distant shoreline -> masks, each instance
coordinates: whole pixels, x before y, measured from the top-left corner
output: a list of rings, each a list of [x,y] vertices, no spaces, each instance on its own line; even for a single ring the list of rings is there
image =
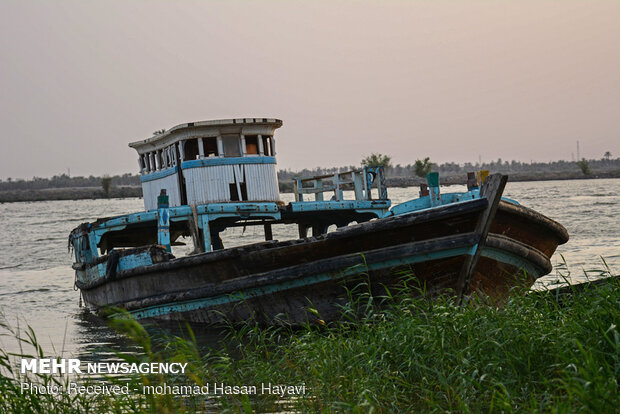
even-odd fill
[[[129,198],[142,197],[142,190],[140,186],[112,186],[108,198],[101,187],[80,187],[50,188],[26,190],[0,190],[0,203],[66,200]],[[587,175],[579,173],[552,173],[528,174],[518,173],[509,175],[509,182],[549,181],[558,180],[581,180],[615,178],[620,178],[620,170]],[[425,182],[421,177],[390,177],[385,180],[388,187],[396,188],[413,187]],[[467,183],[464,177],[453,175],[441,176],[440,185],[463,185]],[[292,193],[294,184],[290,182],[280,182],[280,193]]]

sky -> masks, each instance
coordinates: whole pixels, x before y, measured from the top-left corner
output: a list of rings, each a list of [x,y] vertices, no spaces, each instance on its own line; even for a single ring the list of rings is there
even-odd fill
[[[409,164],[428,155],[433,162],[471,162],[497,160],[544,161],[575,158],[577,140],[582,158],[601,158],[606,151],[620,157],[620,1],[345,1],[173,1],[139,0],[74,1],[0,0],[0,179],[43,177],[70,172],[72,176],[137,173],[137,155],[126,143],[150,137],[152,132],[186,122],[237,117],[270,117],[282,119],[285,125],[276,132],[278,168],[289,169],[356,165],[372,151],[390,155],[394,164]]]

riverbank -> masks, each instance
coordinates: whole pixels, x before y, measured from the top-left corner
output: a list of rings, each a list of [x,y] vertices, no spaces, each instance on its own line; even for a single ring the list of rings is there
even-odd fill
[[[101,187],[80,187],[52,188],[25,190],[10,190],[0,191],[0,203],[15,202],[28,202],[39,201],[62,200],[79,200],[94,199],[119,198],[142,197],[142,189],[138,186],[115,186],[110,189],[109,195],[106,195]]]
[[[141,350],[138,354],[117,355],[125,362],[175,362],[188,364],[185,376],[134,374],[123,378],[111,376],[99,384],[84,374],[70,379],[81,385],[95,384],[129,386],[131,393],[94,396],[21,392],[20,385],[24,382],[63,386],[68,379],[47,374],[23,375],[17,370],[12,372],[0,371],[0,412],[138,412],[312,412],[413,412],[426,411],[449,412],[613,412],[620,404],[618,385],[620,378],[620,332],[616,322],[620,319],[620,284],[617,279],[605,285],[570,292],[559,299],[553,294],[516,292],[511,300],[500,308],[484,301],[457,307],[448,297],[431,300],[412,297],[407,286],[389,298],[370,297],[363,286],[358,286],[353,303],[345,308],[344,322],[320,326],[262,328],[251,323],[227,328],[228,334],[219,349],[202,347],[190,332],[184,338],[154,335],[131,319],[114,320],[112,325],[135,342]],[[24,339],[25,353],[37,351],[33,333]],[[0,350],[0,364],[6,367],[16,362]],[[143,385],[149,385],[160,392],[143,394]],[[382,300],[389,310],[380,312],[375,305]]]
[[[28,190],[21,189],[15,190],[0,190],[0,203],[60,200],[71,200],[117,198],[143,197],[141,186],[129,185],[116,186],[112,185],[109,195],[106,195],[101,186],[32,189]],[[620,178],[620,170],[585,175],[580,172],[564,172],[514,173],[509,175],[509,182],[549,181],[558,180],[582,180],[612,178]],[[427,181],[419,177],[387,177],[386,184],[390,187],[414,187]],[[466,185],[466,179],[461,175],[447,175],[440,177],[440,185]],[[281,193],[293,193],[293,181],[279,181],[279,188]]]

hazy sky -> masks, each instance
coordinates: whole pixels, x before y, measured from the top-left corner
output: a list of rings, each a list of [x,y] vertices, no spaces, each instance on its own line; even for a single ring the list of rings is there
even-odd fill
[[[276,117],[285,121],[277,136],[279,169],[358,164],[363,156],[375,151],[391,155],[395,163],[407,164],[428,155],[435,162],[491,160],[543,160],[570,159],[579,139],[582,157],[599,159],[606,150],[620,157],[620,1],[322,1],[310,2],[288,1],[50,1],[0,0],[0,178],[50,176],[71,170],[71,175],[137,172],[137,155],[126,143],[149,137],[153,131],[189,121],[237,117]]]

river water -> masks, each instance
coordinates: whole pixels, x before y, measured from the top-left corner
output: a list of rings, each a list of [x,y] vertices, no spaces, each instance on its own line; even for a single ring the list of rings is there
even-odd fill
[[[74,288],[73,258],[67,251],[68,232],[81,223],[103,217],[124,214],[143,210],[143,199],[126,199],[30,202],[0,204],[0,311],[14,328],[30,325],[38,335],[38,339],[46,351],[56,355],[75,355],[100,359],[109,355],[104,349],[127,349],[124,339],[110,330],[97,318],[84,312],[79,306],[79,294]],[[563,224],[570,234],[570,241],[559,248],[552,260],[554,267],[560,267],[564,257],[572,280],[583,280],[586,276],[596,277],[604,266],[601,256],[615,275],[620,269],[620,179],[598,179],[536,182],[508,183],[504,195],[540,212]],[[262,241],[262,228],[228,229],[223,240],[230,246]],[[393,205],[417,196],[417,188],[393,188],[388,191]],[[289,225],[287,229],[274,228],[274,239],[295,238],[296,228]],[[14,346],[8,338],[0,336],[0,347],[9,349]],[[463,186],[442,187],[442,192],[465,191]],[[559,278],[554,270],[546,279],[545,283],[552,283]],[[292,194],[282,194],[282,200],[287,202],[292,200]],[[179,247],[176,253],[181,254],[190,247]]]

